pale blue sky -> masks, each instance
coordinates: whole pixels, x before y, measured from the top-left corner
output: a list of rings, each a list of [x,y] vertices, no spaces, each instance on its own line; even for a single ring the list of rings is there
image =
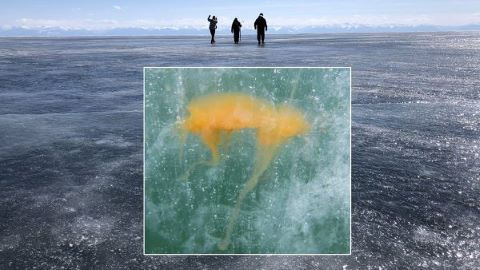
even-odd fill
[[[96,30],[126,27],[158,28],[167,27],[182,27],[207,28],[206,20],[207,14],[217,15],[220,19],[219,26],[227,27],[235,16],[244,22],[250,23],[255,19],[259,12],[263,12],[272,27],[298,27],[343,24],[392,25],[418,25],[422,24],[437,25],[455,25],[480,24],[480,0],[411,0],[395,1],[365,0],[309,1],[305,0],[293,1],[260,1],[244,0],[235,2],[231,1],[188,1],[114,1],[110,0],[102,1],[97,0],[69,1],[54,0],[50,1],[18,1],[3,1],[0,5],[0,28],[17,27],[33,28],[52,27],[59,27],[67,29],[81,29]]]

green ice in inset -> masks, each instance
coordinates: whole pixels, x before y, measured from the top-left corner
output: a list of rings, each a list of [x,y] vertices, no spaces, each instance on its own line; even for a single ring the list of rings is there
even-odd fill
[[[265,253],[288,254],[348,253],[350,241],[350,166],[349,132],[350,128],[349,108],[350,100],[349,69],[146,69],[145,77],[145,250],[147,254],[164,254]],[[238,96],[257,97],[265,104],[299,108],[306,113],[311,129],[305,136],[282,141],[282,147],[258,147],[259,126],[240,128],[231,135],[229,147],[222,147],[213,161],[219,166],[191,166],[200,161],[207,161],[222,137],[219,133],[208,136],[188,136],[183,143],[179,138],[177,122],[190,114],[186,111],[189,104],[204,97],[221,96],[226,92],[235,92]],[[188,181],[178,181],[189,170]],[[264,109],[263,115],[268,115]]]

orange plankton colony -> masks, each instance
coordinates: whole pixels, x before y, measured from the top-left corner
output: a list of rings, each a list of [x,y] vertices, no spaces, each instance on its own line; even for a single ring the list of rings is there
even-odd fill
[[[279,147],[289,138],[307,133],[310,127],[302,113],[293,107],[284,104],[277,106],[265,100],[240,93],[216,93],[194,99],[187,107],[189,116],[181,122],[180,127],[183,131],[198,135],[205,145],[209,147],[212,157],[209,165],[218,165],[220,158],[218,148],[222,141],[230,136],[232,132],[244,129],[256,129],[256,155],[255,166],[251,176],[239,194],[235,207],[230,217],[223,240],[217,245],[221,251],[228,248],[232,231],[239,215],[242,202],[248,193],[255,188],[261,176],[269,166]]]

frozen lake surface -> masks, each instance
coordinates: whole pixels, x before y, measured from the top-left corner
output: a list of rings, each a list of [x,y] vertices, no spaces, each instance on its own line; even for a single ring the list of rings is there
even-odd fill
[[[0,38],[0,203],[2,218],[0,224],[0,268],[48,268],[52,267],[81,268],[155,268],[242,268],[301,269],[330,266],[334,268],[449,268],[472,269],[479,267],[480,253],[480,82],[480,34],[475,32],[455,33],[362,34],[267,36],[265,47],[256,47],[254,37],[245,36],[240,46],[234,46],[230,37],[219,37],[216,46],[210,46],[208,37],[104,38]],[[352,66],[352,255],[320,257],[236,257],[226,256],[188,257],[147,257],[143,255],[142,212],[142,79],[144,66]]]

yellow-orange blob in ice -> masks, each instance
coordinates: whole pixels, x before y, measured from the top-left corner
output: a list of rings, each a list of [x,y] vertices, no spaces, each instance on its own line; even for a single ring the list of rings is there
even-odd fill
[[[268,167],[274,157],[277,150],[289,138],[307,133],[310,127],[303,114],[295,108],[284,104],[277,106],[268,101],[240,93],[221,93],[212,94],[195,99],[188,105],[189,116],[182,122],[180,128],[188,132],[198,135],[205,145],[209,147],[212,156],[211,165],[218,164],[220,157],[218,148],[224,137],[227,138],[233,132],[244,129],[256,129],[256,150],[255,165],[251,176],[238,196],[237,202],[225,231],[225,237],[218,246],[223,251],[229,246],[230,236],[240,211],[241,204],[245,197],[257,184],[260,177]]]

